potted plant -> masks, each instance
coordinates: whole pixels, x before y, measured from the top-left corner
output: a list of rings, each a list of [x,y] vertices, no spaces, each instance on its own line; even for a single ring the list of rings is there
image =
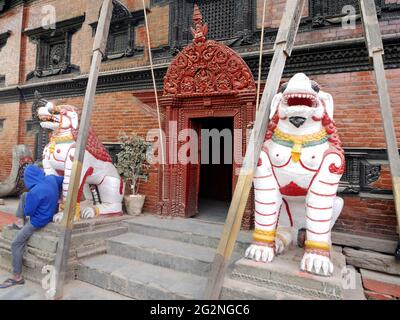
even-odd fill
[[[147,174],[148,164],[146,159],[147,155],[147,150],[150,144],[136,134],[130,135],[123,134],[120,138],[121,146],[121,150],[117,155],[117,162],[116,166],[124,181],[130,185],[130,194],[124,196],[124,200],[128,215],[140,215],[145,201],[145,195],[138,194],[140,181]]]

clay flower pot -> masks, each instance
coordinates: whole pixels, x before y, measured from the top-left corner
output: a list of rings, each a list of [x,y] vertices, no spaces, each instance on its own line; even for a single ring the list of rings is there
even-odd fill
[[[132,215],[136,216],[141,214],[145,200],[146,196],[144,195],[138,194],[134,194],[136,195],[128,195],[124,196],[124,200],[127,212],[128,215]]]

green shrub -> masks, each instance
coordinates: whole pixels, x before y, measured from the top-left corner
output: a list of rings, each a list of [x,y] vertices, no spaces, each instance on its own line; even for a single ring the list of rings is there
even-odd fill
[[[139,187],[139,182],[141,178],[147,173],[148,165],[146,157],[147,157],[147,150],[151,144],[147,142],[136,134],[130,135],[124,134],[120,137],[121,147],[121,151],[117,155],[117,161],[116,166],[119,173],[125,181],[131,184],[131,189],[133,194],[137,194]]]

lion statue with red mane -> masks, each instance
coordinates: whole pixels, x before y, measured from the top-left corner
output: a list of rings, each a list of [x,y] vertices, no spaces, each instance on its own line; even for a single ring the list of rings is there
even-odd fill
[[[124,191],[124,184],[107,150],[90,129],[84,157],[81,179],[76,208],[75,220],[93,218],[99,216],[122,215],[122,203]],[[76,147],[76,143],[79,126],[79,109],[70,105],[56,105],[41,98],[37,97],[35,110],[36,114],[35,116],[39,119],[41,127],[52,131],[50,141],[45,147],[43,153],[43,167],[46,175],[51,175],[64,176],[62,196],[62,202],[60,206],[60,212],[54,215],[53,221],[58,223],[62,220],[64,208],[71,176],[72,166]],[[80,201],[84,197],[85,201]]]
[[[293,76],[287,83],[283,84],[273,100],[271,107],[270,121],[254,178],[255,206],[255,229],[252,243],[246,251],[245,256],[256,261],[271,262],[277,254],[282,254],[296,237],[300,229],[306,229],[306,238],[304,244],[304,254],[300,264],[300,270],[319,275],[328,276],[333,273],[333,265],[331,259],[331,230],[343,207],[343,200],[336,195],[340,180],[344,171],[344,155],[333,118],[334,106],[332,96],[322,91],[317,83],[311,80],[302,72]]]

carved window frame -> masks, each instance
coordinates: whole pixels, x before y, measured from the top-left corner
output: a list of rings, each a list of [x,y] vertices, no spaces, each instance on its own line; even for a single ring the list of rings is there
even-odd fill
[[[30,30],[25,30],[24,34],[29,37],[30,41],[36,44],[36,68],[28,74],[26,78],[27,81],[33,78],[39,78],[71,73],[72,72],[79,72],[80,70],[79,66],[71,64],[71,47],[72,35],[80,29],[85,19],[85,14],[74,18],[56,23],[55,28],[51,29],[51,28],[46,29],[42,27]],[[58,53],[54,51],[54,60],[51,62],[51,51],[57,46],[61,47],[62,51]],[[60,62],[56,62],[56,57],[60,58]]]
[[[114,7],[111,21],[106,50],[103,56],[103,60],[110,60],[119,59],[125,57],[131,57],[138,51],[143,51],[135,46],[135,28],[140,22],[144,21],[144,14],[142,10],[131,12],[118,1],[113,1]],[[120,50],[112,51],[110,50],[110,46],[116,41],[117,37],[122,35],[126,39],[122,40],[126,43]],[[92,28],[92,36],[94,37],[97,29],[98,21],[90,24]]]
[[[334,13],[331,12],[331,5],[337,6],[338,1],[328,0],[309,0],[309,15],[308,20],[311,24],[311,27],[314,28],[323,27],[333,25],[341,25],[341,18],[344,15],[338,12]],[[400,10],[400,4],[388,3],[384,0],[375,0],[378,17],[384,14],[390,15]],[[356,9],[355,19],[359,22],[361,20],[361,16],[358,8]],[[343,5],[350,4],[350,0],[343,0]],[[352,0],[357,6],[358,6],[358,0]]]
[[[170,48],[174,51],[181,49],[191,42],[192,38],[190,28],[192,25],[192,17],[194,5],[197,1],[195,0],[170,0],[169,3],[170,9],[169,40]],[[230,46],[250,44],[255,43],[256,21],[256,0],[234,0],[234,25],[233,36],[228,39],[221,39],[209,38],[213,40],[221,41]],[[211,25],[213,25],[213,21],[204,21]],[[204,18],[207,19],[203,11],[202,13]]]

